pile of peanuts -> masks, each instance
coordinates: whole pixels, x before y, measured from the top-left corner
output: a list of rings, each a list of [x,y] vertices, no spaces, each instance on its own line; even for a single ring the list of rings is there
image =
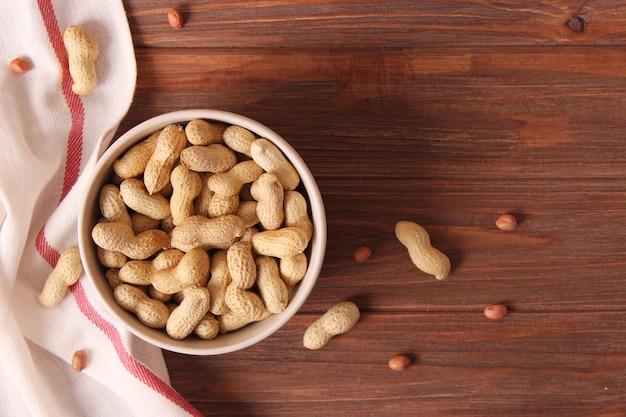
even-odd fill
[[[305,196],[296,189],[300,183],[299,174],[276,145],[242,127],[204,119],[194,119],[183,126],[175,124],[166,126],[133,146],[114,162],[112,180],[101,189],[99,200],[101,218],[91,230],[99,261],[106,269],[106,276],[118,305],[135,314],[145,326],[165,330],[170,337],[179,340],[193,334],[203,339],[211,339],[283,311],[287,307],[290,291],[306,274],[308,260],[305,251],[312,237],[313,229]]]

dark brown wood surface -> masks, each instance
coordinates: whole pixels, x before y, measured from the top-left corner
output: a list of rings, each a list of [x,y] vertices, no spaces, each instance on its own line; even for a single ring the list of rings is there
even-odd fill
[[[286,138],[307,162],[321,189],[328,217],[328,250],[318,284],[299,313],[282,329],[261,343],[236,353],[212,357],[195,357],[164,352],[173,386],[206,416],[568,416],[626,416],[626,25],[626,3],[618,1],[516,1],[365,1],[206,1],[124,0],[136,49],[138,72],[136,97],[119,133],[158,113],[187,108],[213,108],[241,113],[264,123]],[[434,245],[449,255],[454,269],[441,283],[417,270],[393,232],[398,220],[412,220],[427,227]],[[358,326],[317,352],[302,347],[304,329],[331,305],[348,298],[363,309]],[[521,225],[512,233],[499,232],[493,223],[502,212],[516,213]],[[491,303],[507,303],[511,312],[499,322],[485,319],[481,310]],[[398,353],[410,354],[414,363],[402,373],[389,370],[386,360]],[[172,6],[180,6],[186,23],[179,31],[168,26],[166,12]],[[351,253],[361,244],[374,249],[368,263],[356,264]]]

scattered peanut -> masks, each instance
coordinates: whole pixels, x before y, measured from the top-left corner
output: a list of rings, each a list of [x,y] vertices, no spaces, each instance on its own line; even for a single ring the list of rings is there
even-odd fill
[[[505,213],[507,214],[501,214],[498,218],[495,223],[498,229],[505,231],[513,231],[517,226],[517,221],[516,217],[512,214]]]
[[[69,63],[69,71],[73,81],[72,89],[75,94],[80,95],[86,95],[92,92],[97,84],[97,78],[95,62],[99,54],[99,46],[94,37],[82,27],[73,25],[66,28],[63,37],[64,44],[67,52]]]
[[[11,70],[17,74],[23,74],[31,70],[31,65],[29,61],[23,58],[17,57],[19,58],[15,58],[10,62],[10,66]]]
[[[343,334],[353,328],[360,318],[360,312],[357,306],[353,303],[349,301],[343,301],[331,307],[320,317],[309,326],[305,332],[303,339],[304,347],[313,350],[319,349],[328,343],[334,336]]]
[[[388,362],[388,365],[391,370],[398,371],[403,371],[407,369],[411,363],[411,359],[407,356],[403,354],[399,354],[390,358]]]
[[[172,28],[176,29],[180,29],[182,28],[184,23],[183,18],[181,11],[177,8],[170,8],[167,15],[168,22]]]
[[[407,221],[401,221],[396,224],[395,232],[398,239],[408,250],[411,259],[417,268],[426,273],[434,276],[438,280],[444,280],[448,275],[451,268],[450,262],[447,256],[431,245],[430,238],[426,230],[421,226],[415,223]]]
[[[370,259],[372,252],[371,248],[370,248],[366,246],[361,246],[357,248],[356,248],[354,252],[354,258],[357,263],[363,263]]]
[[[74,352],[74,353],[71,360],[71,366],[73,370],[77,372],[81,372],[85,367],[87,362],[87,355],[85,351],[83,350],[78,350]]]
[[[484,310],[484,314],[486,318],[493,320],[498,320],[504,317],[508,312],[506,305],[502,304],[497,304],[488,306]]]
[[[69,287],[75,283],[79,279],[83,269],[79,251],[77,247],[71,247],[62,252],[53,270],[46,280],[43,287],[42,291],[37,295],[37,299],[40,304],[45,307],[54,307],[63,299]]]

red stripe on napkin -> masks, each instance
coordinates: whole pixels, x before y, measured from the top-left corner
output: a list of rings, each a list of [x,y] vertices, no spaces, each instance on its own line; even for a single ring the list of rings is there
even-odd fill
[[[51,0],[38,0],[38,5],[51,43],[56,54],[62,69],[62,89],[71,117],[71,127],[68,136],[68,143],[62,191],[59,199],[59,203],[64,199],[76,182],[80,173],[80,168],[83,149],[83,130],[85,118],[85,112],[81,99],[71,90],[72,80],[69,71],[68,59],[61,34]],[[201,413],[188,403],[179,393],[131,355],[125,348],[118,330],[98,313],[87,297],[82,285],[79,281],[70,288],[81,312],[109,338],[123,366],[140,381],[192,415],[202,417]],[[60,256],[60,252],[50,245],[45,235],[45,225],[39,232],[36,239],[36,247],[41,256],[52,266],[56,265]]]
[[[203,416],[194,408],[176,391],[169,385],[159,378],[142,364],[129,354],[122,342],[120,335],[116,328],[102,317],[94,308],[89,301],[82,286],[78,281],[72,288],[72,292],[76,300],[79,307],[85,316],[104,332],[111,341],[123,365],[127,369],[142,382],[174,403],[183,409],[196,416]]]
[[[85,117],[85,111],[79,96],[73,93],[72,88],[73,81],[67,69],[69,67],[68,60],[60,30],[56,18],[55,13],[50,0],[38,0],[38,4],[45,24],[49,39],[51,43],[62,68],[62,89],[70,114],[72,122],[68,138],[68,142],[67,157],[62,190],[60,198],[62,201],[75,183],[79,175],[82,155],[83,135],[83,129]]]

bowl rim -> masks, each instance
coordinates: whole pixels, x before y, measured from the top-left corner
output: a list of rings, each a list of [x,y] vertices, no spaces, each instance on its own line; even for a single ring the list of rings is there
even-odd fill
[[[273,334],[291,319],[305,302],[312,290],[320,274],[326,252],[327,228],[325,209],[320,190],[312,174],[302,158],[286,140],[266,126],[248,117],[227,111],[207,109],[190,109],[173,111],[155,116],[144,121],[129,129],[110,145],[98,159],[87,179],[87,190],[79,208],[77,228],[79,247],[85,274],[95,288],[97,296],[116,321],[133,334],[143,340],[168,351],[192,355],[217,355],[241,350],[259,342]],[[112,170],[110,162],[121,155],[134,144],[139,142],[150,134],[170,124],[182,124],[194,119],[203,119],[223,122],[230,125],[239,125],[262,137],[270,140],[278,147],[297,170],[307,194],[313,223],[313,236],[311,240],[309,263],[305,277],[297,284],[299,288],[290,292],[290,302],[284,311],[260,322],[253,323],[234,332],[221,335],[212,340],[192,339],[174,340],[161,329],[152,329],[142,324],[134,315],[121,307],[115,302],[109,285],[104,278],[95,253],[95,245],[91,237],[91,228],[95,222],[94,207],[105,179],[110,177]],[[253,331],[257,325],[262,325],[260,332]]]

